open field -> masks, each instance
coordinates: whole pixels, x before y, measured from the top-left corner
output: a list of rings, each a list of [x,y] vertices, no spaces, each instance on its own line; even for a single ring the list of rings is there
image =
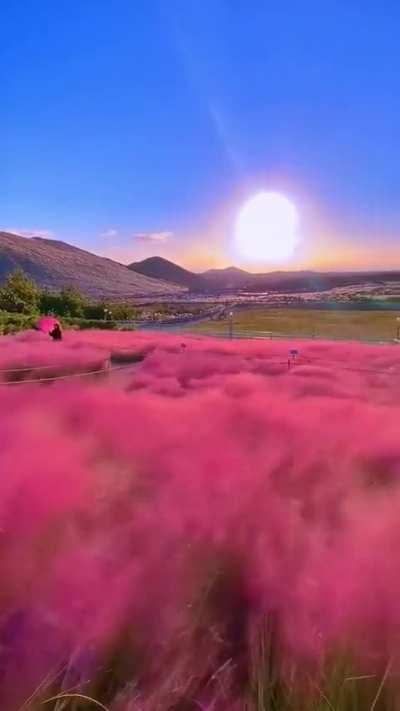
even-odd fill
[[[234,311],[233,322],[234,332],[247,333],[266,331],[278,335],[283,334],[308,337],[312,336],[329,339],[378,340],[394,340],[397,335],[397,313],[392,311],[335,310],[334,308],[327,310],[299,308],[244,308]],[[229,324],[228,319],[217,321],[202,321],[198,323],[188,325],[187,330],[197,333],[206,333],[225,334],[229,333]]]
[[[59,343],[35,331],[0,337],[0,577],[0,708],[6,711],[81,711],[98,708],[114,711],[395,711],[399,710],[400,552],[399,512],[400,508],[400,366],[397,347],[295,340],[237,341],[145,332],[68,331]],[[289,368],[286,356],[294,343],[300,352],[296,363]]]

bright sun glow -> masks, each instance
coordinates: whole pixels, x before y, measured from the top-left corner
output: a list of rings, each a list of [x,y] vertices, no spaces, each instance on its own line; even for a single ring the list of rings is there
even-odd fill
[[[275,192],[264,192],[258,194],[246,202],[238,215],[235,231],[236,246],[241,255],[245,258],[257,261],[282,261],[292,255],[298,242],[298,235],[297,231],[299,219],[295,206],[284,196]]]

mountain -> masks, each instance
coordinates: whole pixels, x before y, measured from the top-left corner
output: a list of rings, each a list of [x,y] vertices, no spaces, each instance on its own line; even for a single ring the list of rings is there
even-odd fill
[[[329,272],[297,271],[289,272],[281,271],[255,274],[236,267],[221,269],[211,269],[201,274],[194,273],[161,257],[152,257],[127,266],[89,252],[61,241],[46,239],[38,237],[28,238],[0,231],[0,283],[15,267],[20,267],[41,285],[56,289],[66,286],[73,286],[86,295],[97,298],[118,299],[137,297],[179,296],[188,291],[202,293],[245,291],[254,292],[312,292],[323,291],[338,287],[369,285],[380,285],[390,282],[400,282],[400,271],[384,272]]]
[[[400,271],[386,272],[335,272],[294,271],[290,272],[280,271],[265,273],[252,273],[233,267],[223,269],[212,269],[205,272],[200,276],[207,282],[209,291],[224,291],[241,290],[253,292],[271,291],[276,292],[314,292],[327,290],[337,287],[353,286],[369,284],[378,285],[390,281],[400,282]]]
[[[117,299],[144,296],[155,296],[182,293],[183,288],[169,282],[151,278],[130,270],[126,266],[109,259],[99,256],[61,241],[46,239],[38,237],[28,238],[0,231],[0,281],[3,281],[7,274],[19,266],[40,285],[58,289],[65,286],[73,286],[88,296],[98,298]]]
[[[390,281],[400,282],[400,271],[386,272],[318,272],[309,270],[295,271],[278,271],[263,273],[252,273],[234,266],[219,269],[215,268],[197,274],[161,257],[156,256],[129,265],[130,269],[141,274],[185,287],[192,292],[204,292],[213,293],[242,291],[255,292],[273,292],[277,293],[296,292],[300,293],[325,291],[337,287],[371,285],[376,286]]]
[[[208,289],[214,290],[239,289],[245,288],[247,284],[251,283],[252,279],[254,275],[242,269],[232,266],[220,269],[213,268],[202,273],[201,276],[206,283]]]
[[[188,288],[191,291],[201,291],[208,287],[202,277],[162,257],[154,256],[139,262],[135,262],[129,265],[129,269],[135,272],[152,278],[159,279]]]
[[[222,275],[231,276],[229,275],[238,276],[247,276],[251,273],[243,269],[233,266],[229,266],[224,268],[211,268],[202,273],[204,277],[205,276]]]
[[[209,288],[213,290],[227,290],[231,289],[256,290],[260,291],[267,290],[289,290],[306,287],[310,286],[310,290],[315,290],[317,281],[320,284],[320,275],[310,271],[287,272],[279,271],[267,273],[252,273],[236,267],[233,266],[221,269],[212,269],[208,270],[201,275],[207,283]]]

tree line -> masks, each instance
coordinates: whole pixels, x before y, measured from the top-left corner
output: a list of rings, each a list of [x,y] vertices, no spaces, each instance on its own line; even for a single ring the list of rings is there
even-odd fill
[[[19,267],[9,274],[0,289],[0,310],[13,314],[22,314],[30,316],[37,314],[51,314],[56,316],[100,320],[130,320],[136,317],[136,308],[128,303],[90,300],[79,292],[75,287],[68,286],[56,291],[41,287]]]

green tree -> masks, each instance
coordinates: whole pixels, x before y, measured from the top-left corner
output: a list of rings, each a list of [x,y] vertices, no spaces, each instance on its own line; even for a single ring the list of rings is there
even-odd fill
[[[0,309],[14,313],[20,313],[29,314],[34,313],[38,309],[40,293],[39,289],[36,283],[29,277],[25,273],[22,269],[17,269],[8,275],[5,282],[0,288]]]
[[[105,305],[100,302],[96,303],[88,303],[84,308],[84,318],[92,320],[103,320],[105,317]]]
[[[62,311],[61,315],[76,317],[83,317],[84,313],[84,309],[87,304],[86,300],[75,287],[66,287],[61,290],[59,295],[60,301],[60,307]]]
[[[39,301],[39,309],[42,314],[53,314],[59,316],[63,316],[62,307],[62,302],[59,293],[50,291],[47,287],[41,291]]]
[[[46,288],[41,291],[39,304],[41,313],[47,314],[52,313],[58,316],[82,317],[87,306],[87,302],[77,289],[71,287],[67,287],[58,292],[53,292]]]
[[[136,311],[135,307],[128,303],[118,302],[108,303],[106,306],[111,319],[119,321],[128,320],[133,320],[136,316]]]

